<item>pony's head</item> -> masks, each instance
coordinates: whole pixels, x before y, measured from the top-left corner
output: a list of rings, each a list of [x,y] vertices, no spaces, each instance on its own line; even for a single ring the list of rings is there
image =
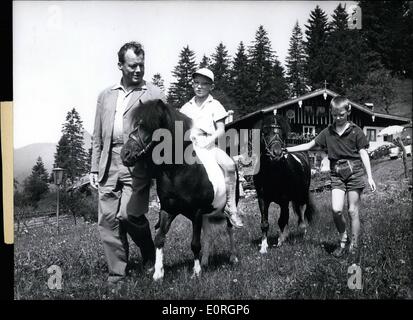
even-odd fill
[[[129,167],[134,165],[139,160],[151,155],[151,151],[159,141],[153,141],[153,133],[158,129],[167,129],[173,138],[175,131],[175,121],[182,121],[184,124],[184,130],[190,127],[189,119],[174,108],[164,103],[161,99],[146,102],[134,110],[133,118],[135,119],[135,125],[133,131],[129,134],[129,138],[122,148],[121,153],[121,158],[124,165]]]
[[[267,157],[268,156],[271,160],[280,160],[283,155],[285,146],[285,142],[288,136],[290,129],[289,123],[284,117],[277,115],[271,115],[273,114],[267,116],[262,119],[261,130],[261,149]]]

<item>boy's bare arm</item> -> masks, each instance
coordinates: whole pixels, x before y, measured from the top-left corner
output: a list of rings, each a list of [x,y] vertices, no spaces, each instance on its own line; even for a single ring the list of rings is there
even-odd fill
[[[219,121],[215,123],[217,128],[213,134],[207,137],[207,138],[197,142],[197,145],[202,148],[205,148],[211,145],[215,144],[216,139],[221,137],[224,136],[225,132],[225,125],[223,121]]]
[[[311,149],[315,146],[315,141],[314,139],[307,143],[306,143],[291,147],[288,147],[286,148],[288,152],[296,152],[307,151]]]
[[[369,156],[366,149],[360,149],[359,153],[364,166],[365,167],[368,179],[368,182],[372,191],[374,192],[376,190],[376,186],[372,176],[370,161]]]
[[[213,139],[214,140],[224,135],[225,133],[225,125],[224,121],[217,121],[216,124],[217,129],[216,130],[214,134],[212,135]]]

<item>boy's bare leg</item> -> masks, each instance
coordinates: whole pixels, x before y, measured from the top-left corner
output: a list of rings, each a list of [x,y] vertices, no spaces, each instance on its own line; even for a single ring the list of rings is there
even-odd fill
[[[345,191],[338,189],[332,189],[332,205],[333,219],[337,229],[340,235],[340,244],[338,248],[333,252],[333,255],[339,257],[343,255],[345,251],[345,248],[347,241],[346,222],[342,213],[344,207],[345,195]]]
[[[243,223],[238,214],[238,211],[236,205],[236,182],[237,184],[236,177],[236,173],[235,171],[233,172],[228,172],[228,176],[225,178],[227,191],[227,200],[226,207],[224,210],[224,212],[228,213],[230,221],[234,227],[243,227]]]
[[[226,191],[227,201],[226,206],[224,210],[231,222],[234,227],[243,227],[243,223],[238,214],[236,203],[236,185],[237,181],[236,174],[236,165],[232,159],[222,150],[217,147],[215,153],[217,162],[223,170],[224,172],[226,187],[227,193]]]
[[[360,201],[360,197],[361,191],[359,190],[348,191],[348,213],[350,217],[351,221],[351,226],[352,234],[350,248],[351,252],[353,248],[357,248],[359,242],[358,242],[360,231],[359,207]]]

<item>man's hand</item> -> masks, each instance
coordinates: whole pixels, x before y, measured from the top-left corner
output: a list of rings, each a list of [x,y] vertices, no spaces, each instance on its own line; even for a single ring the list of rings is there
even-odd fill
[[[93,188],[98,189],[99,184],[98,183],[98,174],[96,173],[90,173],[89,176],[90,184]]]

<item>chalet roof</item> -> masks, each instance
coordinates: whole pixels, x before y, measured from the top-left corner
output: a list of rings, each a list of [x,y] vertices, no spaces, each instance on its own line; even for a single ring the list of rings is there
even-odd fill
[[[236,123],[259,115],[260,114],[265,114],[273,111],[273,110],[282,108],[292,104],[296,104],[300,101],[315,97],[321,95],[326,92],[328,96],[335,97],[339,95],[339,94],[331,90],[322,88],[288,100],[286,100],[276,104],[251,113],[240,118],[231,123],[231,126]],[[407,123],[411,123],[412,120],[410,118],[401,116],[376,112],[370,109],[351,100],[350,99],[351,106],[369,115],[373,115],[376,117],[404,121]]]
[[[66,192],[68,192],[83,188],[84,187],[87,185],[91,184],[90,183],[89,175],[87,174],[85,175],[84,175],[76,182],[72,185],[66,188]]]

